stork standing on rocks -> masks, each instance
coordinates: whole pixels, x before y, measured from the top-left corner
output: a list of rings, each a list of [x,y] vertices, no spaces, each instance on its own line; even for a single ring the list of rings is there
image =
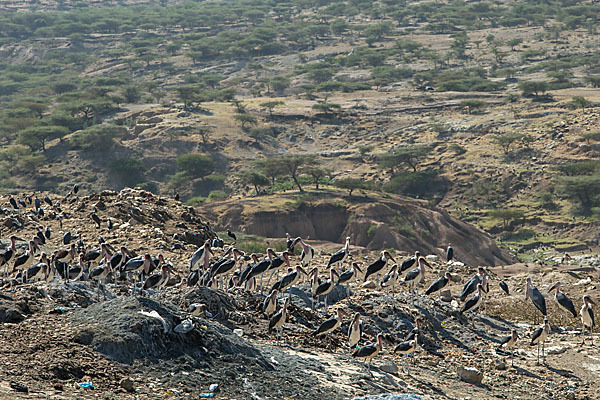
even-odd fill
[[[417,333],[412,340],[404,341],[398,344],[394,349],[394,353],[399,353],[404,355],[405,357],[416,351],[418,346],[418,340],[419,336]],[[415,359],[413,356],[413,364],[415,363]]]
[[[142,287],[144,290],[155,289],[159,290],[167,285],[170,278],[170,272],[174,271],[169,264],[164,264],[161,269],[161,273],[156,273],[151,275],[146,278]]]
[[[349,250],[350,236],[346,237],[345,247],[341,249],[335,253],[331,255],[326,268],[332,267],[330,266],[335,266],[338,273],[340,272],[339,265],[343,263],[347,259],[349,255]]]
[[[145,275],[149,274],[151,262],[152,264],[152,259],[150,255],[146,253],[143,258],[141,257],[132,258],[125,264],[123,268],[125,273],[129,272],[133,273],[134,277],[134,281],[132,290],[132,294],[134,293],[137,281],[137,274],[143,271]]]
[[[390,254],[387,250],[381,252],[381,256],[368,266],[364,277],[363,282],[366,282],[368,278],[372,275],[378,274],[385,266],[389,260],[395,262],[395,260]]]
[[[349,327],[348,332],[348,340],[350,348],[354,348],[359,343],[362,333],[362,322],[360,319],[361,316],[360,313],[355,313],[352,322]]]
[[[287,317],[287,308],[289,304],[289,298],[286,298],[284,302],[283,306],[280,311],[273,315],[270,320],[269,323],[268,333],[270,333],[274,330],[278,330],[278,339],[282,329]]]
[[[395,297],[394,288],[399,276],[398,269],[398,264],[394,264],[391,268],[389,272],[384,275],[382,279],[381,286],[383,288],[387,287],[391,287],[392,291],[392,307],[395,308]]]
[[[434,281],[428,288],[424,294],[429,295],[435,292],[442,290],[443,288],[447,286],[451,278],[450,272],[446,271],[443,276]]]
[[[507,283],[502,280],[498,282],[500,283],[499,284],[500,288],[504,291],[506,295],[510,295],[509,291],[509,287],[508,287]]]
[[[319,277],[318,267],[313,267],[313,268],[308,274],[308,275],[310,279],[311,286],[312,304],[312,308],[314,311],[315,307],[315,300],[317,297],[317,290],[319,286],[321,283],[321,281]]]
[[[550,331],[550,327],[546,316],[544,319],[544,324],[538,328],[534,331],[531,339],[530,346],[537,345],[537,363],[539,366],[539,356],[540,344],[542,344],[542,357],[544,357],[545,341],[549,335]]]
[[[334,268],[330,268],[330,279],[318,285],[315,294],[317,298],[320,296],[325,296],[324,302],[326,311],[328,307],[328,301],[327,303],[328,296],[335,286],[334,276],[338,275],[337,274]]]
[[[8,273],[9,265],[13,262],[16,256],[17,251],[15,245],[15,243],[18,237],[14,235],[10,235],[10,241],[11,243],[8,249],[0,255],[0,266],[6,266],[5,270],[5,274],[7,277]]]
[[[407,341],[414,340],[414,339],[416,335],[421,334],[421,327],[423,323],[423,319],[419,316],[415,318],[415,326],[411,330],[406,336],[404,339],[405,343]]]
[[[460,301],[463,302],[473,293],[477,290],[477,284],[484,282],[484,277],[487,273],[483,267],[478,267],[478,273],[466,282],[462,289],[460,297]]]
[[[276,290],[283,294],[284,291],[289,288],[289,296],[291,299],[291,287],[297,284],[300,279],[302,273],[305,277],[307,274],[305,270],[299,265],[297,265],[294,270],[289,272],[281,278],[282,279],[275,283],[271,291]]]
[[[315,252],[313,247],[307,244],[303,241],[301,237],[297,237],[294,241],[292,245],[292,249],[295,245],[299,243],[301,245],[302,249],[301,256],[300,255],[301,260],[301,264],[303,268],[307,268],[312,260]]]
[[[273,249],[269,248],[267,251],[267,255],[271,262],[270,267],[267,269],[273,271],[269,277],[267,283],[267,287],[270,283],[270,281],[273,276],[276,271],[278,280],[279,278],[280,267],[285,264],[290,269],[289,254],[287,250],[283,252],[279,257]]]
[[[477,294],[476,294],[467,300],[459,312],[460,316],[461,315],[466,312],[470,311],[472,318],[472,325],[475,326],[474,321],[474,313],[480,306],[482,302],[483,294],[482,295],[483,289],[482,284],[478,282],[477,287]]]
[[[454,256],[454,250],[451,245],[449,245],[446,250],[446,257],[447,263],[450,263]]]
[[[583,329],[582,333],[583,339],[582,345],[585,344],[585,334],[586,328],[589,328],[590,333],[590,337],[593,345],[593,333],[592,333],[595,323],[593,310],[591,305],[596,303],[587,295],[583,295],[583,301],[584,303],[580,310],[581,321],[583,325]]]
[[[208,269],[210,261],[210,256],[213,255],[212,251],[210,247],[210,241],[206,240],[204,244],[195,251],[192,256],[190,262],[190,271],[194,271],[198,269],[202,266],[206,269]]]
[[[352,280],[353,278],[358,276],[358,272],[362,273],[362,271],[358,264],[356,262],[352,262],[352,268],[349,269],[341,273],[341,274],[338,280],[337,285],[339,285],[343,284]]]
[[[378,354],[383,351],[383,336],[381,333],[377,335],[376,344],[370,343],[365,345],[356,350],[352,353],[352,357],[364,360],[367,360],[367,368],[371,376],[373,376],[370,367],[373,358]]]
[[[425,266],[431,268],[430,264],[426,261],[424,257],[420,256],[417,259],[417,268],[408,271],[403,280],[403,283],[410,282],[411,286],[411,291],[414,295],[415,291],[415,286],[419,284],[424,281],[425,271]]]
[[[108,276],[112,271],[109,260],[108,254],[104,253],[104,264],[97,266],[90,270],[89,274],[89,278],[92,280],[97,281],[98,285],[98,299],[100,295],[100,291],[101,287],[104,295],[104,299],[106,300],[106,293],[104,287],[105,287]]]
[[[557,304],[561,309],[570,314],[575,318],[577,317],[577,312],[573,303],[565,294],[560,291],[560,287],[564,284],[561,282],[557,282],[548,290],[549,294],[552,290],[556,290],[555,294],[554,299]]]
[[[27,252],[19,256],[14,259],[13,270],[11,271],[15,272],[17,270],[25,270],[34,263],[35,246],[36,246],[34,241],[30,239],[29,244],[29,248]]]
[[[403,260],[400,266],[400,268],[399,272],[401,273],[411,268],[415,263],[420,255],[420,251],[416,251],[414,256],[409,257]]]
[[[528,277],[526,281],[525,296],[525,300],[531,299],[532,302],[535,307],[534,314],[535,321],[537,324],[537,311],[538,309],[545,318],[547,315],[547,311],[545,299],[540,291],[533,285],[530,277]]]
[[[275,313],[277,304],[277,296],[279,292],[277,289],[273,289],[270,294],[266,297],[263,303],[263,312],[268,318]]]
[[[501,339],[500,346],[498,347],[503,347],[507,349],[510,349],[516,345],[518,340],[518,334],[517,332],[514,328],[511,332],[511,335],[505,336]],[[514,366],[514,351],[510,351],[511,357],[511,366]]]
[[[340,327],[342,323],[342,316],[347,316],[347,313],[340,308],[338,308],[337,312],[337,316],[329,319],[325,321],[313,332],[313,336],[323,336],[328,334],[332,332],[336,329]]]

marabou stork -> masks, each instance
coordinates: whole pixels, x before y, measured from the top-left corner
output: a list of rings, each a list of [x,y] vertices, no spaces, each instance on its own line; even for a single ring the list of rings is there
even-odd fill
[[[310,264],[311,261],[314,256],[314,248],[303,241],[301,237],[297,237],[294,241],[292,245],[292,249],[299,242],[302,248],[301,257],[301,264],[303,268],[307,268]]]
[[[277,289],[273,289],[270,294],[266,297],[263,303],[263,313],[269,318],[275,313],[277,304],[277,296],[279,292]]]
[[[583,329],[582,333],[583,339],[582,345],[585,344],[585,331],[588,327],[590,332],[590,336],[593,346],[593,333],[592,333],[595,323],[593,310],[591,305],[596,303],[587,295],[583,295],[583,301],[584,303],[580,310],[581,321],[583,325]]]
[[[573,303],[565,294],[560,291],[560,288],[563,283],[561,282],[557,282],[548,290],[549,294],[552,290],[557,289],[555,294],[554,299],[557,304],[561,309],[570,314],[575,318],[577,317],[577,312]]]
[[[276,282],[270,291],[277,290],[283,294],[284,291],[289,288],[289,297],[291,297],[291,287],[295,285],[300,279],[301,274],[307,275],[306,271],[298,264],[295,269],[296,270],[291,271],[282,277],[282,279]]]
[[[377,335],[376,344],[370,343],[365,345],[356,350],[352,353],[352,357],[362,359],[368,361],[367,368],[372,377],[372,373],[370,367],[371,362],[374,357],[379,353],[383,351],[383,336],[381,333]]]
[[[517,344],[518,338],[518,334],[517,332],[514,328],[511,332],[511,335],[505,336],[501,338],[500,346],[498,347],[503,347],[509,349],[513,347]],[[514,351],[510,351],[511,357],[511,366],[514,366]]]
[[[342,316],[347,316],[347,313],[340,308],[338,308],[337,312],[337,316],[329,319],[325,321],[313,332],[313,336],[321,336],[326,335],[332,332],[336,329],[341,326],[342,322]]]
[[[335,286],[334,276],[338,275],[332,267],[330,270],[330,279],[318,285],[318,286],[315,292],[315,297],[325,296],[324,302],[326,311],[328,307],[327,298],[328,294],[332,291]]]
[[[281,310],[272,316],[269,322],[268,333],[270,333],[274,330],[278,330],[278,337],[280,336],[280,332],[282,329],[287,317],[287,308],[289,304],[289,298],[286,298],[282,307]]]
[[[341,274],[338,280],[337,285],[340,285],[350,281],[355,277],[357,277],[359,272],[362,273],[362,271],[358,264],[356,262],[352,262],[352,268],[349,269],[341,273]]]
[[[454,255],[454,251],[451,245],[449,245],[446,250],[446,259],[448,263],[453,259]]]
[[[445,287],[446,287],[449,282],[451,277],[450,272],[446,271],[443,276],[434,281],[428,288],[424,294],[429,295],[436,292],[441,290]]]
[[[544,324],[536,329],[533,333],[531,341],[529,346],[537,345],[537,363],[539,366],[539,356],[540,342],[542,345],[542,357],[544,357],[545,341],[549,335],[550,331],[550,327],[546,316],[544,319]]]
[[[339,265],[343,263],[345,259],[347,259],[349,255],[349,250],[350,238],[349,235],[346,239],[345,246],[341,249],[331,255],[327,265],[327,269],[328,267],[335,266],[338,273],[339,273]]]
[[[425,271],[425,266],[431,268],[430,264],[426,261],[424,257],[421,256],[417,258],[417,268],[411,269],[413,270],[408,271],[403,280],[404,283],[409,282],[411,285],[411,291],[414,295],[415,291],[415,286],[419,284],[424,281]]]
[[[193,254],[190,261],[190,271],[194,271],[200,268],[201,264],[206,270],[209,267],[210,257],[213,253],[210,247],[210,241],[206,240],[204,244],[197,249]]]
[[[459,312],[460,316],[465,312],[470,311],[472,316],[472,324],[474,327],[474,313],[480,306],[482,302],[483,294],[483,288],[481,283],[478,283],[477,286],[477,294],[476,294],[467,300]]]
[[[385,266],[388,260],[396,262],[394,258],[390,254],[387,250],[381,252],[381,256],[368,266],[364,277],[363,282],[366,282],[369,276],[379,273]]]
[[[418,346],[418,341],[419,335],[415,333],[414,338],[414,339],[401,342],[394,349],[394,353],[399,353],[404,355],[405,357],[416,351],[416,350]],[[413,356],[413,364],[415,363],[415,359]]]
[[[362,333],[362,322],[360,319],[361,316],[360,313],[355,313],[352,322],[349,327],[348,332],[348,340],[350,348],[354,348],[359,343]]]
[[[381,282],[381,288],[387,287],[391,287],[392,293],[392,306],[395,310],[395,295],[394,288],[399,276],[398,269],[398,264],[394,264],[391,268],[389,272],[384,275]]]
[[[545,318],[547,315],[547,311],[545,299],[541,292],[533,285],[530,277],[528,277],[526,281],[525,299],[531,299],[532,302],[536,309],[534,316],[536,324],[537,322],[537,310],[539,310]]]
[[[507,294],[505,295],[510,295],[509,291],[509,287],[508,287],[507,283],[502,280],[499,283],[500,288]]]

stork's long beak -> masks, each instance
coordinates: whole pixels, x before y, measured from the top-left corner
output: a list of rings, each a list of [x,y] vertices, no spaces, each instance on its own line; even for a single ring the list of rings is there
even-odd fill
[[[361,273],[363,273],[362,269],[357,265],[359,264],[355,264],[354,267],[356,270],[357,270]]]
[[[335,275],[339,280],[339,274],[334,270],[332,271],[333,275]]]
[[[556,289],[557,286],[559,286],[559,283],[555,283],[552,287],[548,289],[548,293],[552,292],[555,288]]]
[[[306,276],[310,275],[300,266],[298,266],[297,269],[299,271]]]

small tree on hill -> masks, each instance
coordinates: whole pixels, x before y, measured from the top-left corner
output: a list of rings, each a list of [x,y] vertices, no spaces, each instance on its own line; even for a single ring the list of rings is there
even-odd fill
[[[369,188],[369,183],[361,179],[355,178],[343,178],[345,179],[336,180],[334,183],[335,186],[342,189],[347,189],[349,192],[349,196],[352,196],[352,193],[354,190],[367,189]]]
[[[520,210],[508,209],[497,209],[489,211],[489,215],[493,217],[493,218],[502,219],[503,223],[503,227],[506,228],[510,222],[516,221],[518,220],[522,220],[524,216],[524,212]]]
[[[294,155],[286,155],[277,157],[279,163],[283,171],[289,175],[292,179],[298,188],[300,192],[304,192],[303,188],[302,188],[298,179],[298,175],[301,168],[307,165],[315,162],[316,158],[314,155],[303,155],[298,154]]]
[[[464,100],[460,102],[460,106],[466,108],[468,112],[468,114],[472,114],[474,112],[478,112],[484,109],[487,105],[487,103],[480,100],[471,99],[467,100]]]
[[[277,107],[281,106],[285,104],[283,101],[267,101],[269,102],[264,102],[260,104],[261,107],[266,109],[268,110],[270,119],[274,118],[273,117],[273,110]]]
[[[590,106],[591,102],[586,99],[582,96],[575,96],[575,98],[574,96],[569,104],[568,103],[569,108],[574,109],[580,108],[582,109],[582,113],[585,113],[585,108]]]
[[[536,98],[543,94],[548,90],[549,86],[547,82],[541,81],[526,81],[518,83],[522,91],[524,96],[529,96],[533,94]]]
[[[209,174],[214,171],[215,167],[215,162],[209,157],[204,155],[193,153],[181,155],[176,158],[176,163],[179,170],[184,172],[193,178],[198,178],[203,177]]]
[[[269,185],[269,179],[264,175],[257,171],[243,171],[240,175],[241,180],[245,183],[254,186],[257,197],[260,191],[258,187]]]
[[[509,132],[499,135],[494,135],[493,139],[503,150],[504,154],[508,154],[513,146],[513,145],[524,144],[530,143],[532,140],[531,136],[526,134],[515,132]]]
[[[330,174],[331,174],[332,170],[328,168],[317,166],[312,166],[307,168],[306,167],[305,173],[311,176],[315,185],[315,189],[318,190],[319,188],[319,183],[321,179]]]
[[[393,172],[399,165],[405,164],[411,168],[416,172],[418,164],[424,159],[431,150],[431,147],[426,145],[415,145],[413,146],[408,146],[399,148],[387,153],[381,154],[378,161],[380,168],[385,169],[389,169]]]
[[[235,119],[239,122],[240,122],[242,130],[246,130],[248,129],[248,125],[255,125],[259,122],[255,116],[245,113],[247,114],[238,114],[234,115],[234,119]]]

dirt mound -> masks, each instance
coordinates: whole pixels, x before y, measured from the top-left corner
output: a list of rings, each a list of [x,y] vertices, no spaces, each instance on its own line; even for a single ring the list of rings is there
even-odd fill
[[[174,333],[173,328],[189,317],[172,305],[146,298],[133,298],[123,297],[102,303],[95,304],[85,309],[74,312],[69,318],[79,331],[75,336],[75,341],[82,344],[90,345],[97,351],[116,361],[131,364],[137,359],[147,358],[158,359],[175,359],[184,355],[190,355],[197,363],[208,362],[226,355],[235,358],[237,363],[247,363],[258,364],[266,369],[271,368],[258,351],[228,329],[219,324],[203,319],[194,319],[194,329],[184,334]],[[154,311],[166,322],[165,326],[158,318],[147,315]]]
[[[203,209],[208,218],[218,222],[215,226],[217,230],[230,229],[272,238],[284,238],[287,231],[294,236],[339,243],[343,243],[346,236],[350,236],[352,244],[374,250],[393,248],[408,253],[419,250],[423,253],[444,256],[446,246],[451,242],[458,260],[470,265],[500,265],[515,262],[514,257],[498,247],[491,236],[472,225],[458,220],[443,209],[429,206],[427,202],[398,196],[386,198],[373,194],[369,198],[347,197],[343,200],[328,198],[303,203],[299,205],[284,201],[287,197],[274,195],[251,199],[245,199],[206,205]]]

